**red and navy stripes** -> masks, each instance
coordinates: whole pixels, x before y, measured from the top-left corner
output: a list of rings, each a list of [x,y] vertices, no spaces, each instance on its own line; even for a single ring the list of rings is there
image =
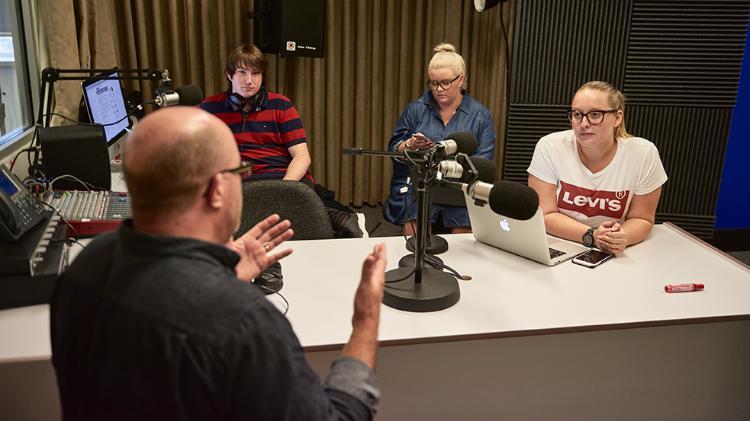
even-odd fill
[[[236,109],[228,99],[228,93],[224,92],[207,98],[199,105],[202,109],[215,115],[227,124],[233,133],[243,160],[253,161],[252,179],[283,178],[292,158],[287,148],[307,142],[304,127],[296,109],[289,99],[277,93],[269,92],[262,103],[256,108],[245,114]],[[313,181],[309,171],[305,177]]]

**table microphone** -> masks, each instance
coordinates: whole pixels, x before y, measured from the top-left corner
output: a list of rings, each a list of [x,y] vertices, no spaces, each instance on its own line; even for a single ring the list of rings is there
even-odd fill
[[[345,155],[365,155],[388,156],[396,158],[408,155],[412,158],[422,159],[429,156],[429,152],[434,150],[439,154],[438,158],[456,154],[457,153],[464,153],[469,155],[475,152],[478,144],[474,134],[467,132],[458,132],[451,135],[446,139],[437,143],[429,148],[410,151],[398,152],[370,150],[359,148],[343,148],[341,152]]]
[[[438,170],[442,175],[442,177],[457,179],[459,183],[470,183],[476,180],[482,181],[488,183],[492,183],[495,179],[496,167],[495,163],[491,160],[476,157],[472,158],[466,158],[470,159],[476,170],[476,178],[470,169],[467,164],[463,163],[458,160],[443,160],[438,165]]]
[[[476,137],[471,132],[458,132],[447,136],[446,139],[435,144],[432,148],[438,150],[442,149],[445,156],[455,155],[457,153],[463,153],[470,155],[476,151],[478,144]]]
[[[527,220],[533,217],[537,211],[539,206],[539,199],[536,191],[529,187],[520,183],[504,180],[500,180],[493,185],[481,181],[477,181],[471,184],[463,184],[461,189],[465,192],[473,199],[488,203],[493,212],[513,219],[522,220]]]
[[[164,107],[178,105],[192,106],[200,104],[204,98],[203,93],[200,87],[193,85],[187,85],[178,87],[171,91],[160,94],[153,100],[155,104],[160,107]]]

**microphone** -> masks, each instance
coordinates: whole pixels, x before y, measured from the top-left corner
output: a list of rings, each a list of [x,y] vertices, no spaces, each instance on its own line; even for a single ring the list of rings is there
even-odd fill
[[[438,165],[438,170],[442,173],[442,177],[457,179],[461,183],[469,183],[477,180],[489,183],[495,182],[496,164],[491,160],[476,157],[474,158],[463,157],[459,155],[456,160],[443,160]],[[466,162],[460,162],[465,160],[470,160],[474,167],[474,169]]]
[[[160,107],[164,107],[178,105],[194,106],[200,104],[204,98],[201,88],[194,85],[179,86],[173,91],[169,91],[158,95],[154,100],[155,104]]]
[[[408,152],[411,156],[419,156],[423,157],[429,154],[430,150],[438,152],[438,158],[459,153],[463,153],[469,155],[475,152],[477,148],[477,141],[473,134],[468,132],[458,132],[448,136],[450,138],[439,142],[430,148],[411,151]],[[404,157],[406,153],[386,151],[369,150],[361,148],[342,148],[342,155],[358,155],[387,156],[395,158],[400,158]]]
[[[527,220],[533,217],[539,206],[539,199],[537,193],[531,188],[523,184],[504,180],[501,180],[493,185],[478,180],[470,185],[462,184],[462,190],[475,200],[489,203],[490,208],[496,213],[513,219],[522,220]]]
[[[463,153],[470,155],[476,151],[478,144],[476,137],[471,132],[458,132],[448,136],[445,140],[438,142],[433,148],[441,150],[444,156],[453,155],[457,153]]]

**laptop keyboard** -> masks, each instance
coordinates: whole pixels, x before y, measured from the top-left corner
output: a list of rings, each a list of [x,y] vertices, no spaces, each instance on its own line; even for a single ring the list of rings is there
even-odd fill
[[[565,252],[556,249],[550,248],[549,249],[549,255],[551,259],[553,259],[560,256],[565,254]]]

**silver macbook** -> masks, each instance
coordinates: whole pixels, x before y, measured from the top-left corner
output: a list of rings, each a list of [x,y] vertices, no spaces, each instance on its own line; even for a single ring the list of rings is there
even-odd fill
[[[465,193],[465,198],[474,237],[478,241],[517,255],[551,266],[555,265],[572,258],[588,249],[580,245],[568,242],[546,234],[543,212],[540,207],[531,219],[525,220],[518,220],[494,213],[489,205],[479,206]]]

